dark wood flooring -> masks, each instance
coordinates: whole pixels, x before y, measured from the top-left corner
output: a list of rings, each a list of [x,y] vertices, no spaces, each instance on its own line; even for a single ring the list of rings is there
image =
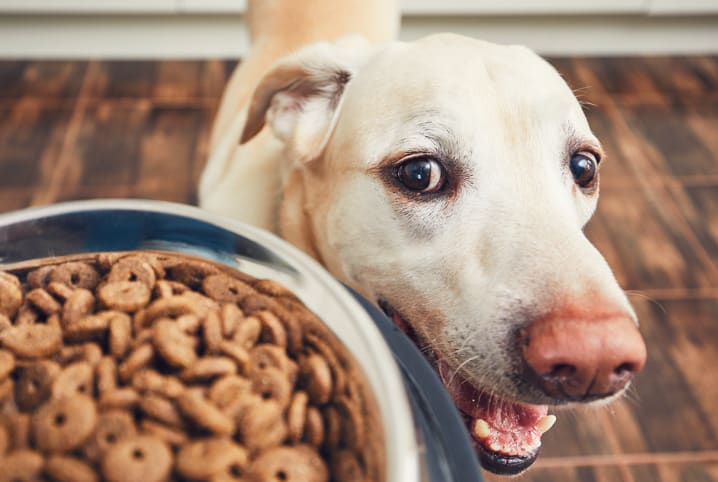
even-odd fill
[[[628,290],[638,312],[649,349],[649,362],[628,397],[606,408],[562,413],[555,428],[546,436],[542,457],[522,481],[541,482],[718,482],[718,57],[683,57],[592,59],[551,59],[583,100],[596,105],[587,108],[590,122],[609,153],[602,175],[602,194],[599,210],[586,231],[612,265],[622,286]],[[209,129],[222,89],[234,63],[222,61],[186,62],[7,62],[0,62],[0,212],[66,200],[102,197],[138,197],[193,203],[194,190],[205,156]]]

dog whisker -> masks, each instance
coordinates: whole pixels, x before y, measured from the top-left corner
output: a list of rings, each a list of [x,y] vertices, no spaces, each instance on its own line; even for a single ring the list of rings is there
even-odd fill
[[[661,310],[662,314],[667,315],[668,314],[664,306],[657,300],[651,297],[640,291],[632,290],[626,290],[625,292],[628,297],[632,296],[648,301],[653,304]]]
[[[463,362],[455,369],[446,384],[450,384],[463,367],[469,363],[479,358],[479,356],[477,355],[467,359]]]

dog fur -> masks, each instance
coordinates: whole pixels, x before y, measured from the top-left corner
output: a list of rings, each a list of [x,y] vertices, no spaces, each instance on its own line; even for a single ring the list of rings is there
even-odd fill
[[[398,29],[397,3],[380,0],[323,1],[267,0],[250,2],[249,23],[254,47],[230,80],[213,129],[209,159],[199,187],[200,206],[275,232],[321,262],[332,274],[375,302],[384,301],[400,312],[418,337],[465,379],[503,397],[543,404],[556,402],[523,378],[516,330],[560,310],[582,318],[623,317],[637,323],[631,307],[604,259],[581,231],[597,207],[598,185],[583,190],[575,184],[567,163],[573,152],[588,152],[600,159],[602,150],[570,88],[548,63],[524,47],[499,45],[450,34],[433,35],[411,43],[393,41]],[[405,191],[391,175],[395,166],[404,159],[420,154],[441,161],[448,182],[445,191],[427,196]]]

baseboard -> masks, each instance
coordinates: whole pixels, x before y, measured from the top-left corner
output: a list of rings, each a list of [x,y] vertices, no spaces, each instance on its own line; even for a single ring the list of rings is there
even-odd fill
[[[242,15],[114,15],[0,15],[0,58],[234,58],[242,56],[249,47]],[[579,55],[718,54],[718,16],[654,16],[632,15],[576,16],[555,15],[529,16],[436,16],[418,15],[405,17],[402,29],[402,39],[411,40],[433,32],[450,31],[501,43],[524,44],[545,55]]]

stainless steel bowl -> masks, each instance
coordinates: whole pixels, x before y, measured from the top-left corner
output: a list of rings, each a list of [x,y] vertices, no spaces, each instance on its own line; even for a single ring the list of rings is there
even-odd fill
[[[348,291],[315,262],[295,248],[271,234],[248,225],[218,217],[199,209],[183,205],[146,200],[99,200],[74,202],[24,210],[0,215],[0,268],[9,268],[15,263],[35,258],[91,252],[144,249],[159,249],[195,255],[226,264],[258,277],[275,279],[292,290],[329,326],[352,353],[365,372],[375,395],[381,416],[386,440],[387,481],[411,482],[420,480],[420,460],[418,436],[401,373],[383,337],[367,313]]]

